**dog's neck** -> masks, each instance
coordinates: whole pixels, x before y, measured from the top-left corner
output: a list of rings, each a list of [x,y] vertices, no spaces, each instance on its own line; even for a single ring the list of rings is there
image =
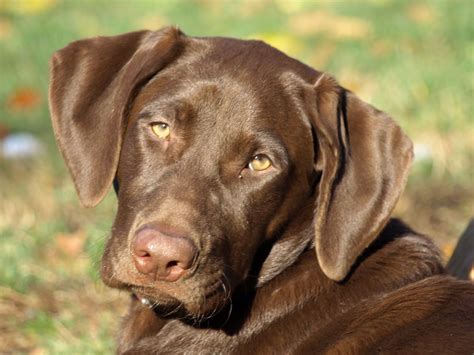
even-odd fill
[[[302,253],[313,245],[314,234],[313,221],[313,214],[311,206],[308,208],[302,208],[292,221],[285,229],[278,239],[270,245],[268,253],[259,270],[256,286],[260,287],[271,280],[290,266],[295,263]],[[312,204],[312,200],[308,202]]]

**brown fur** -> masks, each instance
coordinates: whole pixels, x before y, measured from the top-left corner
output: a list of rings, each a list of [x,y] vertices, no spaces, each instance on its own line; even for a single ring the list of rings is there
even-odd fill
[[[50,102],[54,131],[83,205],[91,206],[100,202],[116,177],[119,206],[113,229],[104,253],[101,272],[105,284],[132,292],[132,306],[121,327],[118,352],[123,353],[383,353],[472,353],[474,349],[474,285],[444,276],[437,250],[430,241],[389,217],[404,187],[412,155],[411,142],[389,116],[357,98],[328,75],[318,72],[261,42],[219,38],[192,38],[171,27],[156,32],[144,31],[113,37],[101,37],[74,42],[53,55]],[[195,263],[178,282],[163,281],[137,271],[132,260],[131,245],[140,226],[154,222],[181,231],[200,251]],[[257,154],[268,154],[274,166],[258,173],[247,168],[248,161]],[[151,122],[165,121],[172,131],[169,140],[159,141],[150,130]],[[153,309],[142,305],[137,298],[154,301]]]

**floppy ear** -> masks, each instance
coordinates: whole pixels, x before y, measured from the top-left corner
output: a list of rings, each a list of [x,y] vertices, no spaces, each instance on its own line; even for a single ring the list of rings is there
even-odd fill
[[[315,214],[315,243],[318,260],[323,272],[331,279],[339,281],[346,277],[357,258],[377,236],[387,221],[404,187],[408,171],[413,155],[411,142],[394,121],[387,115],[364,102],[350,92],[340,87],[334,79],[322,73],[313,88],[316,94],[316,108],[312,113],[312,124],[316,134],[318,147],[316,168],[321,174]]]
[[[157,32],[145,31],[136,32],[110,37],[99,37],[77,41],[56,52],[52,57],[49,96],[49,103],[53,127],[58,144],[71,174],[79,197],[84,206],[94,206],[102,200],[111,185],[116,172],[122,139],[126,124],[127,111],[138,90],[157,72],[176,56],[180,48],[179,41],[182,32],[175,28],[166,28]]]

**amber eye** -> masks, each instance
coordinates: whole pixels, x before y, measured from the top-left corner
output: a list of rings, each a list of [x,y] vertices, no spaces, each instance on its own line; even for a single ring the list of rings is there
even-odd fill
[[[259,155],[254,156],[249,163],[248,166],[251,170],[258,171],[262,171],[267,169],[272,166],[272,163],[269,157],[263,154],[259,154]]]
[[[170,134],[170,130],[169,125],[163,122],[157,122],[150,125],[154,134],[160,139],[164,139],[168,138]]]

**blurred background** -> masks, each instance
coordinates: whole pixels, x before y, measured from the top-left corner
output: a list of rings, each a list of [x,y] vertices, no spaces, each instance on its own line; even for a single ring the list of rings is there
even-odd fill
[[[448,258],[458,237],[474,212],[473,160],[474,156],[473,89],[474,33],[473,2],[469,0],[397,1],[383,0],[364,1],[268,0],[206,0],[118,1],[0,0],[0,352],[22,352],[34,354],[65,353],[112,353],[114,346],[114,336],[126,307],[127,295],[103,287],[97,275],[102,246],[114,217],[115,198],[112,192],[96,209],[86,210],[79,205],[73,186],[55,144],[47,108],[48,61],[53,51],[76,39],[99,35],[112,35],[143,28],[154,29],[171,24],[178,25],[186,34],[203,36],[212,35],[261,39],[316,68],[333,74],[343,85],[357,93],[360,97],[392,115],[414,141],[416,157],[406,190],[394,213],[407,220],[415,229],[434,238]]]

